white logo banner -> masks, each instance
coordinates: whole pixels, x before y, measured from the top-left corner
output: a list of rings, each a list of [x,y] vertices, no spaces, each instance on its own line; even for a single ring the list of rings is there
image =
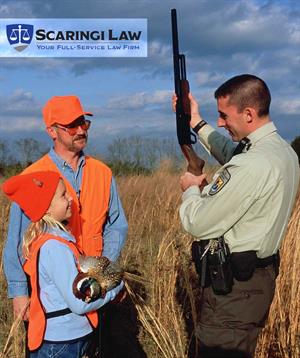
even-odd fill
[[[123,19],[22,19],[0,19],[0,57],[147,57],[147,19],[141,18]]]

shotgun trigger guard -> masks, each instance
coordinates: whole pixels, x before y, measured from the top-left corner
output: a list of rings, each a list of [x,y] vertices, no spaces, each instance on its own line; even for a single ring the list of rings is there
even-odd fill
[[[194,133],[190,132],[191,138],[191,144],[196,144],[197,142],[197,137]]]

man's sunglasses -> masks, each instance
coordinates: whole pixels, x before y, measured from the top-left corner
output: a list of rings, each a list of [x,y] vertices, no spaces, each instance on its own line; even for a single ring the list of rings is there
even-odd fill
[[[56,124],[55,123],[55,127],[59,128],[67,132],[70,136],[74,136],[77,132],[79,127],[86,131],[87,130],[90,128],[91,122],[90,120],[85,120],[77,124],[72,125],[63,126]]]

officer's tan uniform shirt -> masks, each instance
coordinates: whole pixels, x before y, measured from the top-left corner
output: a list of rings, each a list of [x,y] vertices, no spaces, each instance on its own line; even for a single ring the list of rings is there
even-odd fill
[[[223,165],[214,176],[212,183],[206,186],[201,193],[197,186],[192,186],[183,193],[183,202],[180,208],[180,217],[185,230],[200,239],[210,239],[219,237],[223,234],[231,252],[239,252],[249,250],[255,250],[260,258],[269,256],[277,252],[286,231],[289,218],[291,214],[299,184],[299,167],[297,155],[293,150],[278,134],[275,125],[271,122],[251,133],[248,137],[251,141],[251,145],[247,152],[231,157],[235,146],[231,140],[220,134],[209,125],[205,125],[199,132],[199,139],[203,146]]]

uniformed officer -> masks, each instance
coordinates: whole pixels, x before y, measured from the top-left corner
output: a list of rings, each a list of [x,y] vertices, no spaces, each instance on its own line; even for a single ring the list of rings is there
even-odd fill
[[[228,133],[232,140],[220,134],[204,121],[199,115],[197,102],[190,94],[191,110],[191,126],[198,135],[200,142],[209,153],[215,157],[222,166],[215,174],[211,183],[203,187],[205,174],[198,177],[186,172],[180,180],[183,193],[180,216],[184,229],[200,240],[215,239],[223,236],[232,254],[242,257],[242,264],[247,266],[248,254],[254,267],[252,274],[241,281],[236,279],[241,272],[238,263],[231,292],[224,295],[216,295],[211,287],[204,287],[200,321],[196,333],[202,347],[202,357],[211,356],[211,349],[222,351],[239,352],[250,357],[254,354],[257,338],[264,325],[274,294],[278,250],[285,234],[296,196],[299,180],[299,167],[297,157],[293,150],[279,135],[269,115],[271,96],[266,83],[256,76],[245,74],[231,78],[215,91],[219,115],[217,122],[218,127],[223,127]],[[215,353],[214,357],[225,356]],[[232,141],[241,143],[236,146]],[[253,252],[256,258],[253,262]],[[177,102],[174,96],[173,103]]]

